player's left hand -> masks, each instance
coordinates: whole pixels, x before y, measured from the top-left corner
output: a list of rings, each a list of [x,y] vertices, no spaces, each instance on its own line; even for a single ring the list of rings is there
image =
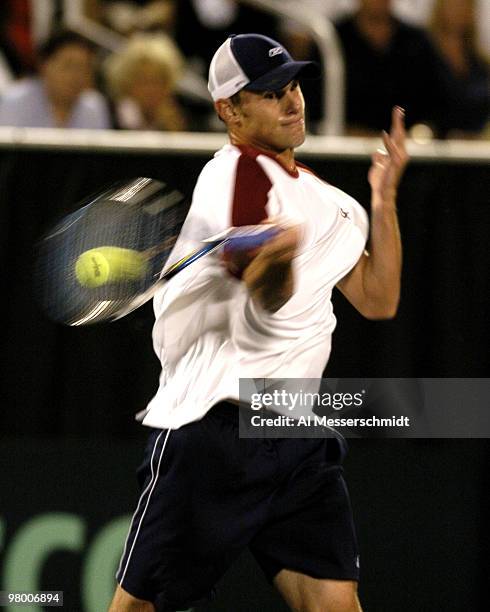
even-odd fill
[[[391,129],[389,134],[383,131],[383,141],[386,151],[376,151],[372,157],[372,163],[368,175],[368,179],[371,186],[374,206],[385,204],[394,204],[399,183],[409,159],[406,149],[406,134],[404,122],[405,111],[396,105],[392,112],[392,122]]]

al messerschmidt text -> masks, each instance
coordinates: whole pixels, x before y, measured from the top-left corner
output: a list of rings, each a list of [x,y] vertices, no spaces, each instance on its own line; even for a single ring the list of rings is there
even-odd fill
[[[313,415],[300,416],[296,419],[290,416],[278,415],[274,417],[265,417],[258,415],[251,416],[251,425],[256,427],[267,426],[297,427],[304,426],[343,427],[410,427],[410,421],[409,417],[403,416],[397,416],[381,418],[374,416],[366,418],[357,418],[353,417],[347,418],[341,418]]]

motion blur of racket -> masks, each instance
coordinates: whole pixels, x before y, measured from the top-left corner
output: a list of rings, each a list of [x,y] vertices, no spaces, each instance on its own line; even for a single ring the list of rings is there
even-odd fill
[[[55,321],[74,326],[119,319],[151,299],[160,285],[200,258],[225,245],[230,249],[246,250],[259,246],[276,234],[279,229],[270,225],[247,226],[231,229],[218,236],[209,237],[200,248],[168,267],[166,263],[178,237],[188,210],[188,203],[182,194],[165,183],[149,178],[140,177],[129,181],[120,181],[83,202],[77,210],[63,218],[41,240],[38,247],[35,275],[37,293],[47,315]]]

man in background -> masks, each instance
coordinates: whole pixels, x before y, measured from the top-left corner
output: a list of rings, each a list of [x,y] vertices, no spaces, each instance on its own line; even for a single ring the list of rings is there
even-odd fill
[[[36,77],[19,80],[6,89],[0,101],[0,125],[22,127],[71,128],[94,129],[107,129],[111,127],[109,111],[104,97],[94,89],[95,52],[90,43],[78,34],[66,30],[55,34],[39,48],[39,73]]]

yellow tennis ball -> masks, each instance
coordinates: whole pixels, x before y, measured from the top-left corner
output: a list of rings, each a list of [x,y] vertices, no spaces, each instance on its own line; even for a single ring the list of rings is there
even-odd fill
[[[78,258],[75,265],[75,272],[78,282],[83,286],[93,288],[103,285],[108,281],[110,274],[110,265],[105,256],[94,248],[81,254]]]
[[[79,256],[75,264],[75,273],[77,279],[81,286],[92,288],[99,287],[107,283],[116,282],[137,280],[141,278],[146,274],[148,263],[146,257],[139,251],[117,247],[103,246],[86,251]]]

